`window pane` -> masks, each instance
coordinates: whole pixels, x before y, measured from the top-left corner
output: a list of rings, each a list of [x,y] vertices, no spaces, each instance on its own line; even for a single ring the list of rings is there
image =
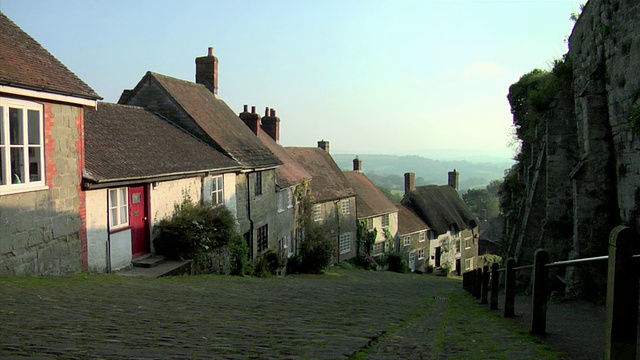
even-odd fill
[[[0,185],[6,185],[7,183],[5,177],[5,169],[6,165],[4,160],[5,158],[5,149],[0,147]]]
[[[23,145],[23,133],[22,110],[20,109],[9,108],[9,122],[10,120],[9,126],[10,144],[15,145]]]
[[[29,144],[32,145],[40,144],[40,119],[39,112],[34,110],[28,110],[28,134]]]
[[[109,190],[109,199],[110,207],[112,208],[118,206],[117,190]]]
[[[4,108],[2,107],[0,107],[0,146],[5,144],[4,127]]]
[[[40,153],[41,149],[38,147],[29,147],[29,180],[33,182],[41,180],[41,160]]]
[[[127,189],[125,188],[121,188],[120,190],[119,188],[120,194],[119,198],[120,202],[119,204],[122,205],[126,206],[128,202],[127,195]]]
[[[127,222],[128,218],[127,210],[127,206],[123,206],[121,207],[120,208],[120,213],[119,224],[123,224]]]
[[[24,148],[11,148],[10,156],[11,166],[11,183],[16,184],[25,183],[24,154]]]
[[[111,218],[110,220],[111,226],[115,226],[118,225],[118,209],[116,208],[112,208],[110,214]]]

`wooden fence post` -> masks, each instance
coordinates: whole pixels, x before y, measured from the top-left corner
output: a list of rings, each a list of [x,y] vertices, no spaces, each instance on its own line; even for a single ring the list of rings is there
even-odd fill
[[[475,294],[477,300],[478,298],[478,301],[481,297],[482,287],[482,277],[483,279],[482,272],[482,268],[478,268],[476,271],[476,275]]]
[[[505,286],[505,300],[504,317],[514,317],[515,315],[514,309],[515,297],[515,271],[514,269],[516,261],[512,258],[508,258],[506,265]]]
[[[482,286],[481,303],[482,304],[487,304],[488,302],[488,292],[489,278],[490,274],[489,272],[489,268],[486,264],[483,268]]]
[[[637,342],[639,287],[639,277],[638,266],[632,256],[638,254],[640,247],[640,239],[637,231],[631,228],[623,226],[618,226],[611,231],[609,241],[609,255],[607,285],[605,338],[605,349],[604,358],[608,360],[636,359]]]
[[[491,269],[491,286],[490,309],[494,310],[498,308],[498,299],[499,281],[499,277],[498,272],[499,266],[497,263],[493,263]]]
[[[531,330],[531,334],[536,335],[542,335],[546,334],[546,320],[548,291],[548,269],[545,265],[549,263],[549,255],[547,251],[543,249],[537,249],[534,255],[533,280],[533,285]]]

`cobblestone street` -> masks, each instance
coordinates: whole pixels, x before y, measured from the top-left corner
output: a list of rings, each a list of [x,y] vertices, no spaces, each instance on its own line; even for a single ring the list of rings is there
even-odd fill
[[[230,359],[334,359],[351,357],[361,359],[493,359],[556,358],[557,354],[518,331],[516,325],[480,308],[463,290],[459,281],[432,276],[351,270],[337,270],[324,276],[294,276],[266,279],[211,276],[149,279],[124,277],[113,275],[79,275],[49,278],[0,278],[0,359],[28,358],[49,359],[57,358],[158,359],[162,358],[189,359],[221,358]]]

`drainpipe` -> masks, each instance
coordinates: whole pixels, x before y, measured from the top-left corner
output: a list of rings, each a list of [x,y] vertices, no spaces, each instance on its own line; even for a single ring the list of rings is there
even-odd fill
[[[112,273],[111,254],[111,250],[110,223],[110,208],[109,193],[109,189],[106,189],[106,204],[107,218],[106,216],[107,222],[107,236],[106,253],[106,257],[107,273]]]
[[[247,207],[248,217],[250,225],[249,238],[249,242],[251,247],[249,252],[252,262],[254,258],[254,252],[253,247],[254,249],[253,234],[254,224],[251,215],[251,203],[250,180],[250,173],[247,173]]]

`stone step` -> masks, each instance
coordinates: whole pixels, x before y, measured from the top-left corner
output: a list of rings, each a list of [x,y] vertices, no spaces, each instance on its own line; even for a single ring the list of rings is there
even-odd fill
[[[192,275],[193,271],[192,266],[194,260],[185,260],[181,261],[175,260],[168,260],[153,267],[133,267],[116,272],[118,275],[127,276],[131,276],[150,277],[154,278],[168,276]]]
[[[149,268],[157,266],[165,262],[166,260],[167,259],[163,256],[157,255],[147,255],[142,257],[134,259],[131,264],[135,267],[138,267]]]

